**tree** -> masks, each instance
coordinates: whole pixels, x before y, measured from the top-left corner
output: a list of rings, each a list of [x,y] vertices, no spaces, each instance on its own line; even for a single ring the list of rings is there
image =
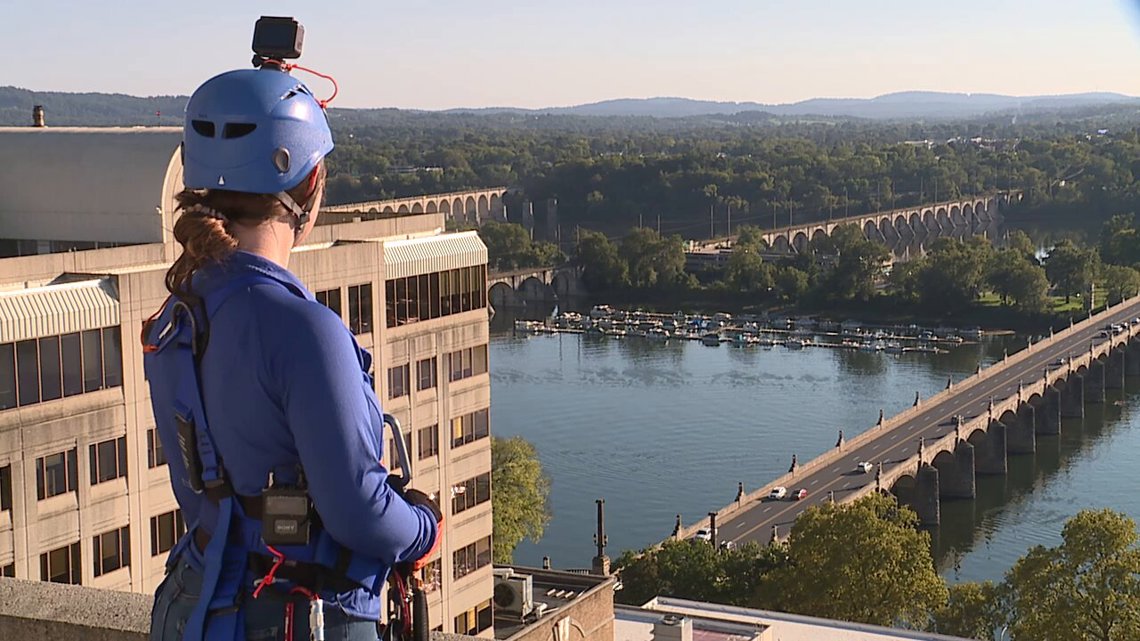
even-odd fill
[[[1027,261],[1033,264],[1040,264],[1037,255],[1037,246],[1024,231],[1014,229],[1008,232],[1005,241],[1005,248],[1015,252]]]
[[[889,279],[890,290],[901,300],[908,303],[918,303],[921,299],[921,275],[927,267],[927,260],[922,257],[905,262],[892,264]]]
[[[762,260],[757,250],[753,246],[737,244],[734,249],[726,267],[724,279],[730,286],[741,292],[761,292],[765,293],[774,286],[772,268]]]
[[[506,439],[492,437],[491,465],[492,483],[493,541],[493,554],[495,563],[510,563],[515,548],[525,537],[537,542],[542,536],[550,515],[547,505],[550,483],[543,470],[534,446],[519,435]]]
[[[1008,248],[994,254],[988,267],[987,279],[992,290],[999,295],[1004,305],[1010,299],[1020,311],[1028,313],[1037,313],[1045,310],[1049,303],[1047,294],[1049,285],[1044,269],[1034,260],[1027,260],[1023,252]]]
[[[809,278],[806,272],[790,265],[785,265],[777,269],[775,273],[775,285],[781,296],[790,301],[796,301],[805,294],[809,287]]]
[[[615,568],[621,577],[623,589],[615,595],[623,603],[640,605],[659,595],[743,606],[753,605],[752,598],[770,578],[772,569],[786,564],[787,559],[781,547],[758,546],[754,543],[743,544],[731,550],[717,549],[707,542],[695,540],[669,540],[657,547],[639,552],[627,551],[615,562]]]
[[[877,282],[882,277],[883,269],[889,258],[889,252],[885,245],[867,239],[860,228],[854,225],[843,225],[838,227],[828,236],[817,242],[815,248],[816,252],[834,256],[835,261],[823,283],[829,296],[842,300],[868,300],[874,293]]]
[[[509,270],[524,266],[525,258],[531,248],[532,242],[528,232],[521,225],[508,223],[501,223],[494,221],[488,221],[479,228],[479,235],[488,249],[489,261],[493,269]]]
[[[932,612],[930,631],[942,634],[987,641],[993,638],[993,633],[1001,624],[999,587],[987,581],[982,583],[968,582],[949,586],[949,599],[944,605]]]
[[[1116,265],[1106,265],[1101,268],[1101,273],[1107,292],[1108,302],[1119,301],[1137,295],[1140,291],[1140,272],[1131,267]]]
[[[1109,510],[1083,510],[1064,524],[1061,544],[1056,547],[1035,546],[1007,572],[1005,582],[1008,598],[1004,615],[1011,628],[1014,639],[1040,641],[1116,641],[1140,638],[1140,550],[1134,520]]]
[[[932,311],[949,312],[972,304],[981,293],[993,248],[985,239],[975,238],[965,241],[944,238],[935,241],[919,278],[922,305]]]
[[[1080,294],[1089,290],[1096,276],[1097,266],[1097,254],[1086,248],[1079,247],[1066,239],[1057,243],[1048,254],[1045,262],[1047,279],[1064,294],[1068,303],[1072,294]]]
[[[929,534],[918,529],[918,518],[914,512],[897,504],[893,497],[874,494],[849,504],[826,503],[807,509],[797,519],[788,541],[789,564],[774,571],[773,579],[780,592],[767,597],[774,599],[782,610],[816,616],[886,626],[899,624],[925,627],[930,612],[949,601],[946,585],[936,570],[931,555]]]
[[[620,257],[627,262],[630,283],[634,286],[648,288],[678,284],[683,282],[685,259],[683,242],[679,236],[663,237],[654,230],[646,228],[638,228],[632,230],[623,238],[618,252]]]
[[[628,265],[620,257],[617,246],[601,233],[582,229],[576,251],[578,261],[584,269],[583,280],[589,289],[596,292],[601,292],[614,288],[624,286],[628,280]]]

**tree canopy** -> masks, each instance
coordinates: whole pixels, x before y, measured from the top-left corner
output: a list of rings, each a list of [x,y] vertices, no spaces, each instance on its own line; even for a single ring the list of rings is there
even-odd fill
[[[511,563],[514,549],[525,537],[537,542],[541,538],[550,517],[547,501],[549,496],[550,482],[543,470],[534,446],[519,435],[505,439],[492,436],[491,458],[493,530],[493,558],[496,563]]]

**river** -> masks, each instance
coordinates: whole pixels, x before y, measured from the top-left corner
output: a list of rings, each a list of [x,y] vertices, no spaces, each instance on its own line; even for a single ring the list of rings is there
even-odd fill
[[[521,435],[535,444],[552,485],[550,503],[552,518],[540,543],[524,541],[515,552],[516,563],[536,566],[548,555],[556,568],[588,567],[594,554],[595,498],[605,498],[609,556],[616,558],[624,549],[639,549],[669,536],[678,512],[687,524],[733,500],[739,480],[751,491],[786,471],[793,453],[803,462],[834,446],[840,428],[849,438],[874,424],[882,407],[889,416],[910,406],[917,390],[924,398],[944,388],[949,376],[957,380],[1025,345],[1025,337],[996,337],[954,348],[943,354],[891,354],[820,348],[703,346],[698,342],[676,341],[660,344],[633,337],[618,339],[569,334],[528,336],[513,333],[509,314],[493,318],[490,353],[493,432],[499,436]],[[1110,507],[1136,517],[1140,511],[1133,457],[1140,451],[1140,381],[1130,379],[1124,393],[1110,391],[1106,406],[1087,406],[1084,420],[1065,420],[1061,437],[1038,437],[1037,455],[1010,457],[1007,477],[979,477],[977,501],[943,501],[942,526],[934,532],[936,559],[948,580],[997,580],[1033,544],[1058,544],[1063,521],[1085,507]]]

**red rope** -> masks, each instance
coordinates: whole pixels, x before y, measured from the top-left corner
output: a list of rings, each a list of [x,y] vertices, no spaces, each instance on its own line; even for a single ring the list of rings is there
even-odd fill
[[[265,576],[256,587],[252,595],[254,599],[258,598],[263,588],[274,583],[276,574],[285,561],[285,556],[272,546],[266,545],[266,548],[275,556],[275,562]]]
[[[334,77],[299,65],[288,63],[282,60],[269,60],[280,67],[283,71],[289,72],[295,69],[309,73],[331,82],[333,86],[333,93],[328,99],[317,99],[318,104],[324,109],[335,99],[339,92],[339,87]]]

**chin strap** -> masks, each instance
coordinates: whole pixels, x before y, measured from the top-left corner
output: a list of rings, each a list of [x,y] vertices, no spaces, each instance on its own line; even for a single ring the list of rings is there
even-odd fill
[[[286,191],[276,192],[275,197],[289,210],[293,217],[294,221],[294,233],[295,237],[301,234],[310,217],[310,212],[301,207]]]

